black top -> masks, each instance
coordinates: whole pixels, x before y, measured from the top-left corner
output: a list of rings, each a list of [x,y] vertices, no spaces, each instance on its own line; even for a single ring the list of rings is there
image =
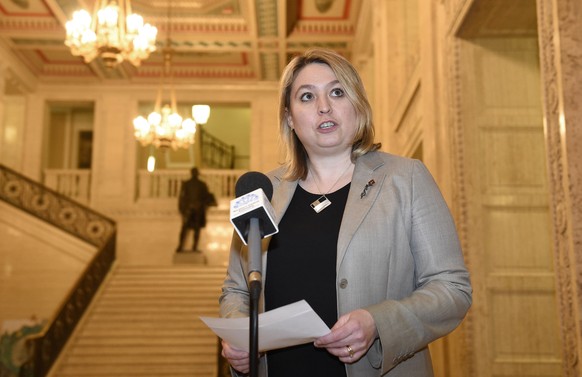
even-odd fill
[[[265,282],[265,302],[266,310],[270,310],[305,299],[314,310],[330,328],[337,322],[336,273],[337,242],[342,218],[350,186],[349,184],[333,193],[325,195],[333,203],[318,214],[309,205],[322,195],[310,194],[298,185],[290,204],[279,224],[279,232],[273,236],[269,246]],[[267,352],[268,377],[310,377],[342,377],[346,376],[345,366],[337,357],[330,354],[325,350],[314,347],[312,343]]]

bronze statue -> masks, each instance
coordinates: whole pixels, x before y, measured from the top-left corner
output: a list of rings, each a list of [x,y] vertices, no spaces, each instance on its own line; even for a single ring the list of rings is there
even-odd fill
[[[182,225],[180,233],[179,244],[175,252],[182,252],[185,239],[190,228],[194,231],[193,240],[192,251],[199,252],[198,246],[201,230],[206,224],[206,212],[208,207],[217,205],[213,194],[209,190],[207,184],[203,181],[199,179],[199,170],[195,167],[191,169],[191,179],[182,182],[179,197],[179,211],[182,217]]]

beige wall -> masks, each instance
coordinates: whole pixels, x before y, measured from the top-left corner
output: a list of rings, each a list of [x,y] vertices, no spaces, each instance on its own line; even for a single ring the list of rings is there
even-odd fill
[[[0,124],[0,162],[7,166],[12,167],[16,166],[20,160],[19,155],[24,146],[23,143],[23,129],[22,125],[24,121],[26,107],[25,106],[25,99],[21,96],[4,96],[0,95],[3,111],[0,111],[0,117],[3,121]]]
[[[56,230],[51,226],[1,201],[0,202],[0,328],[3,321],[29,319],[33,316],[40,320],[51,318],[96,251],[95,247],[89,245],[65,233]]]
[[[249,169],[250,150],[251,111],[249,103],[210,103],[211,109],[211,114],[206,125],[202,125],[203,129],[226,144],[234,147],[235,153],[235,169]],[[156,161],[156,169],[188,169],[195,165],[195,148],[192,144],[188,149],[182,148],[174,151],[170,149],[165,151],[153,150]],[[147,164],[147,159],[152,151],[151,146],[140,146],[136,141],[137,149],[137,168],[145,171]],[[146,118],[153,109],[154,103],[139,103],[139,113]],[[191,105],[178,104],[178,112],[184,116],[191,116]]]
[[[556,272],[553,267],[548,180],[541,109],[540,74],[535,25],[535,2],[512,2],[492,0],[410,1],[398,0],[378,1],[362,9],[371,13],[374,21],[369,36],[373,41],[373,53],[364,47],[358,57],[369,56],[374,60],[374,76],[365,71],[364,80],[373,80],[373,101],[379,138],[388,152],[411,156],[421,149],[423,159],[437,181],[454,214],[474,287],[474,304],[464,324],[450,336],[431,345],[437,376],[485,376],[508,375],[531,376],[557,376],[562,374],[562,354],[559,350],[559,316],[556,298]],[[490,40],[479,38],[490,35]]]
[[[515,375],[535,375],[535,369],[541,369],[549,376],[560,376],[562,372],[554,271],[551,243],[551,228],[543,127],[541,113],[539,69],[537,44],[534,38],[507,38],[474,38],[459,42],[460,96],[460,108],[463,118],[462,124],[467,215],[465,240],[472,269],[472,279],[474,286],[474,303],[471,319],[473,324],[475,364],[480,375],[487,376],[509,371]]]
[[[207,132],[229,145],[235,146],[235,169],[249,169],[250,157],[250,140],[251,110],[249,104],[239,105],[235,104],[231,106],[218,104],[212,107],[214,112],[208,122],[204,127]]]

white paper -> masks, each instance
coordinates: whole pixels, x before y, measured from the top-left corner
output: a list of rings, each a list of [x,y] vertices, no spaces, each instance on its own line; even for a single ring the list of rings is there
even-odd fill
[[[330,333],[330,329],[304,299],[296,302],[258,315],[259,335],[258,348],[260,352],[292,346],[311,342],[320,337]],[[199,317],[205,324],[220,337],[235,347],[249,352],[249,318],[223,318]]]

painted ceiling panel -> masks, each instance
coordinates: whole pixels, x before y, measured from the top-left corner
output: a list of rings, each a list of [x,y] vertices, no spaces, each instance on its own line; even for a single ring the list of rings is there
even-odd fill
[[[174,74],[182,78],[184,83],[212,80],[250,81],[277,81],[284,61],[299,51],[314,46],[333,48],[344,54],[349,54],[355,35],[357,18],[363,0],[287,0],[285,9],[276,8],[283,2],[276,0],[162,0],[132,0],[132,10],[143,16],[145,21],[158,28],[157,50],[137,68],[125,63],[113,69],[105,68],[102,62],[84,63],[83,58],[73,56],[64,44],[65,32],[64,25],[74,11],[84,6],[91,10],[94,0],[0,0],[0,38],[23,64],[31,69],[41,82],[61,79],[65,82],[80,80],[123,80],[135,82],[150,80],[163,74],[163,51],[169,40],[173,53],[172,61]]]

